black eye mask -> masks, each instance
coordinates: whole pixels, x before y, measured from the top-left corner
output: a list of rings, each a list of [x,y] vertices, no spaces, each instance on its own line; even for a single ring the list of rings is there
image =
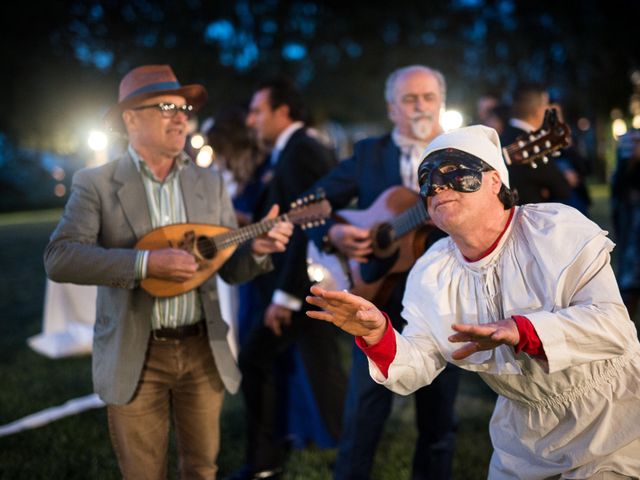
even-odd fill
[[[418,170],[418,179],[420,187],[420,195],[424,198],[435,195],[438,188],[450,188],[456,191],[468,193],[478,191],[482,184],[482,172],[491,170],[490,166],[474,155],[455,149],[450,148],[433,152],[423,160]],[[450,167],[445,172],[441,171],[446,167]]]

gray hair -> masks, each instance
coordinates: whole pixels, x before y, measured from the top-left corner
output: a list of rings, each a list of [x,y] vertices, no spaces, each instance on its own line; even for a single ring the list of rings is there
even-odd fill
[[[415,72],[422,72],[431,75],[436,78],[439,86],[442,102],[444,105],[446,98],[446,82],[443,74],[438,70],[422,65],[411,65],[397,69],[390,74],[387,78],[385,86],[385,99],[388,104],[393,102],[397,82],[403,75]]]

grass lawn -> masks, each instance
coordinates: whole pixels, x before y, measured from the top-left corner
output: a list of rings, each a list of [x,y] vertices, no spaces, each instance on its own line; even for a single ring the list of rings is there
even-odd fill
[[[45,281],[42,254],[60,211],[41,212],[0,216],[0,377],[2,381],[0,392],[0,426],[30,414],[92,392],[90,358],[86,356],[54,360],[43,357],[30,349],[26,342],[27,338],[41,332]],[[0,479],[116,479],[120,476],[109,444],[105,409],[97,409],[62,419],[45,426],[0,438]],[[463,372],[461,387],[456,402],[456,409],[459,421],[453,478],[463,480],[485,479],[491,451],[487,427],[493,404],[493,395],[475,374]],[[416,434],[413,424],[413,397],[398,397],[378,450],[372,479],[408,479]],[[243,401],[237,396],[227,396],[222,419],[222,445],[219,460],[221,477],[229,473],[243,463]],[[287,479],[331,479],[330,467],[335,458],[335,450],[310,447],[294,452],[288,465]],[[604,228],[608,228],[606,195],[598,192],[593,216]],[[172,453],[169,471],[175,471],[175,459]]]

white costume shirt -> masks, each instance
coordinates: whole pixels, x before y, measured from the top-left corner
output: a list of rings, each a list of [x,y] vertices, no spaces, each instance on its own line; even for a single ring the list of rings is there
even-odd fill
[[[420,258],[410,273],[404,298],[403,316],[408,322],[402,335],[396,332],[397,351],[386,379],[371,360],[370,371],[373,379],[400,394],[408,394],[431,382],[448,362],[478,373],[499,395],[491,421],[490,432],[494,448],[489,475],[490,479],[536,480],[562,474],[564,478],[587,478],[598,472],[610,470],[636,477],[640,472],[640,349],[635,328],[622,302],[614,275],[609,262],[613,244],[599,227],[572,208],[560,204],[546,203],[518,207],[511,222],[494,251],[476,262],[467,262],[450,238],[441,239]],[[452,323],[483,324],[512,316],[522,314],[530,320],[542,342],[547,360],[535,359],[523,353],[516,355],[512,347],[503,345],[494,350],[478,352],[461,361],[452,360],[451,353],[462,345],[448,342]]]

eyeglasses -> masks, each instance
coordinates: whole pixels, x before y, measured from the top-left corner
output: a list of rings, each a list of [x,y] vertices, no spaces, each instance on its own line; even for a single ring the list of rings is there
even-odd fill
[[[470,193],[478,191],[482,184],[482,173],[493,169],[480,159],[468,153],[453,149],[437,151],[428,156],[419,167],[418,176],[420,188],[420,195],[424,198],[435,195],[439,189],[448,188],[461,192]]]
[[[188,104],[180,105],[180,106],[173,103],[158,103],[160,104],[144,105],[132,108],[132,110],[141,110],[153,108],[160,110],[161,116],[164,118],[173,118],[178,112],[182,112],[189,118],[192,114],[194,109],[193,105]]]

